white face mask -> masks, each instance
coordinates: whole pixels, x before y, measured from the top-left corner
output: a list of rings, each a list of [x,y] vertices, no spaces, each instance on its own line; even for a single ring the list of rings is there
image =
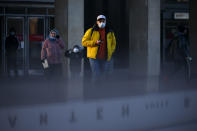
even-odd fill
[[[102,22],[100,23],[98,23],[99,28],[105,28],[106,24],[107,23]]]
[[[79,51],[79,49],[78,48],[74,48],[73,51],[74,53],[78,53]]]
[[[49,38],[51,41],[55,41],[56,39],[56,37],[49,36]]]

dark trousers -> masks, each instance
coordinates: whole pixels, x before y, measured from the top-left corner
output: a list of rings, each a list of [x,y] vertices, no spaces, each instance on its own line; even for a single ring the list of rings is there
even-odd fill
[[[89,58],[90,65],[92,72],[92,77],[91,79],[92,83],[96,83],[96,80],[99,84],[100,81],[105,80],[107,76],[111,73],[112,69],[112,67],[113,61],[111,60],[112,61],[102,60]]]
[[[16,77],[17,75],[17,54],[14,52],[12,53],[7,54],[7,66],[8,76],[10,76],[10,71],[13,70],[15,74]]]
[[[45,69],[45,73],[46,77],[48,80],[53,80],[51,81],[56,80],[63,78],[62,77],[62,64],[51,64],[50,63],[49,68]]]

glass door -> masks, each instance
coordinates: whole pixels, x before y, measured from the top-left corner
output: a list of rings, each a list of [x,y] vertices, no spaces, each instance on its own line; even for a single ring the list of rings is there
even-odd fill
[[[28,20],[29,36],[28,40],[29,46],[29,75],[41,75],[43,74],[41,62],[40,58],[41,54],[41,50],[43,42],[44,42],[45,30],[45,24],[44,18],[40,17],[29,17]]]
[[[15,34],[18,40],[19,44],[18,48],[16,52],[16,58],[15,56],[16,61],[16,65],[11,67],[12,66],[8,66],[13,64],[11,63],[9,63],[8,56],[6,60],[5,60],[7,72],[10,73],[9,75],[14,75],[23,76],[24,74],[24,48],[25,50],[24,45],[25,47],[24,42],[24,18],[22,17],[6,17],[6,36],[9,36],[10,30],[12,28],[16,31]],[[16,72],[14,71],[17,70]],[[9,69],[9,72],[8,71]]]

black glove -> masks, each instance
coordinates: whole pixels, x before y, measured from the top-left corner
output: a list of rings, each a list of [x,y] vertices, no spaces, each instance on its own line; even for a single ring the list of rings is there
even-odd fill
[[[72,52],[72,50],[70,49],[65,52],[65,57],[70,57],[70,56]]]
[[[44,58],[42,61],[41,59],[41,63],[44,63]]]
[[[58,35],[56,35],[56,38],[59,39],[61,37]]]

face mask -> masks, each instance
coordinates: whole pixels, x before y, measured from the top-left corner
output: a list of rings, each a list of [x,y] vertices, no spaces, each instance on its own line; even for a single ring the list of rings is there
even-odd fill
[[[99,28],[105,28],[106,24],[107,23],[102,22],[98,24]]]
[[[10,32],[10,35],[15,35],[15,32]]]
[[[49,36],[49,38],[51,41],[55,41],[57,39],[54,37]]]
[[[79,51],[79,49],[78,48],[74,48],[73,51],[74,53],[78,53]]]

